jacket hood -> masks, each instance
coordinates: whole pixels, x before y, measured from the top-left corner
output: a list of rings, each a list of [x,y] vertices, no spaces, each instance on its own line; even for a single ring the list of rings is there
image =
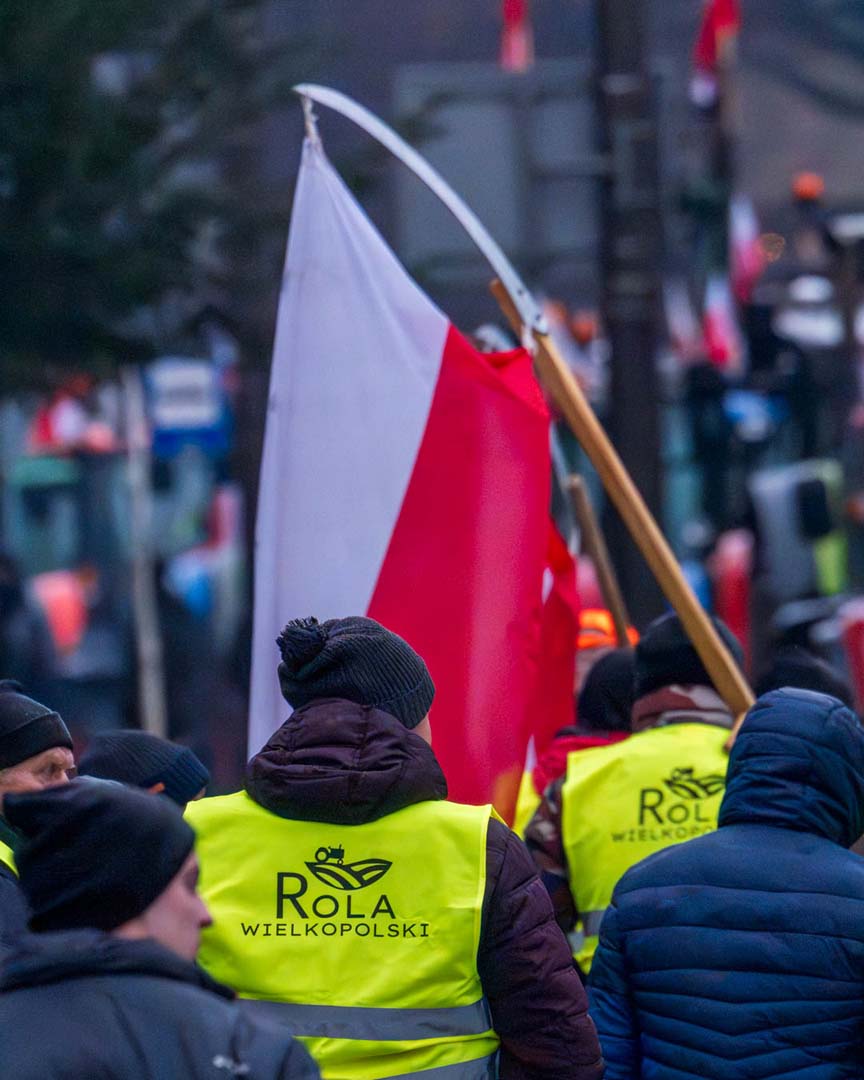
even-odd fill
[[[448,785],[431,747],[387,712],[340,699],[321,699],[295,711],[247,766],[245,786],[249,796],[270,812],[289,819],[351,825],[373,821],[418,802],[446,799]]]
[[[96,930],[73,930],[24,935],[5,961],[0,978],[0,992],[37,986],[85,976],[110,976],[135,975],[160,977],[188,983],[230,999],[234,997],[233,991],[214,980],[196,965],[185,960],[151,940],[124,940]]]
[[[749,712],[735,742],[728,767],[726,792],[719,813],[719,825],[748,824],[769,825],[821,836],[848,848],[864,833],[864,730],[855,714],[835,698],[815,692],[786,688],[763,695]]]

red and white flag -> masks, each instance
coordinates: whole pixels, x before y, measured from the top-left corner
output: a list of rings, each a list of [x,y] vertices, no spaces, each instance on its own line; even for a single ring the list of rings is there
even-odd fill
[[[711,363],[730,374],[738,374],[743,366],[744,348],[738,322],[736,306],[729,281],[725,274],[719,272],[709,277],[706,290],[703,319],[705,350]]]
[[[693,63],[696,68],[708,72],[716,73],[721,62],[723,50],[728,40],[738,35],[741,27],[741,15],[740,0],[706,0],[699,32],[694,48]]]
[[[730,251],[729,255],[730,273],[733,292],[739,302],[748,303],[752,298],[754,290],[764,272],[766,261],[760,238],[759,221],[752,201],[749,197],[739,193],[731,198],[729,208],[729,237]]]
[[[499,64],[503,70],[515,73],[523,73],[531,67],[534,61],[533,33],[529,9],[529,0],[503,0],[502,13],[502,32]]]
[[[515,795],[528,737],[527,708],[536,670],[547,535],[550,466],[548,414],[525,351],[481,356],[407,274],[331,166],[319,144],[306,141],[297,187],[276,333],[258,511],[250,737],[250,751],[256,751],[290,712],[278,691],[276,635],[287,620],[313,614],[321,620],[365,613],[400,634],[426,659],[438,689],[432,713],[435,748],[455,800],[493,801],[506,814]]]
[[[691,80],[691,98],[697,107],[710,108],[716,103],[718,91],[718,78],[721,64],[730,41],[737,37],[741,28],[741,15],[740,0],[706,0],[699,31],[693,50],[693,72]]]

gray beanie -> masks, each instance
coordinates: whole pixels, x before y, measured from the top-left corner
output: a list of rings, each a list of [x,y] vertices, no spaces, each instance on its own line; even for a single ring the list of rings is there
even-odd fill
[[[403,639],[372,619],[361,617],[349,617],[320,623],[314,618],[296,619],[288,623],[277,640],[282,658],[278,671],[283,697],[296,709],[314,700],[324,698],[340,698],[381,709],[395,717],[408,729],[416,727],[428,713],[435,693],[435,687],[424,661]]]

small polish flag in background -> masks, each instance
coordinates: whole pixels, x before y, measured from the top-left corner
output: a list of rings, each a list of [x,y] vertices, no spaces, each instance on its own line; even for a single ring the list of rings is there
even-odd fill
[[[728,278],[722,273],[716,273],[709,278],[706,291],[703,318],[703,328],[706,353],[711,363],[730,374],[739,373],[743,364],[743,345],[737,319],[736,306]]]
[[[291,711],[278,692],[276,636],[287,619],[312,615],[320,619],[367,614],[404,637],[426,660],[438,690],[431,714],[435,750],[456,801],[493,801],[504,816],[512,811],[530,732],[529,703],[536,688],[550,490],[549,416],[524,349],[498,354],[479,354],[409,277],[329,163],[318,142],[306,140],[296,193],[275,342],[257,521],[255,597],[249,748],[255,753]]]
[[[758,218],[752,201],[749,197],[739,193],[731,199],[729,209],[729,234],[730,252],[729,259],[732,288],[735,296],[742,303],[749,302],[765,268],[766,262],[765,255],[761,244]]]
[[[693,50],[693,71],[691,79],[691,99],[697,107],[709,109],[717,102],[719,74],[726,50],[741,30],[741,10],[739,0],[706,0],[699,31]]]
[[[503,0],[502,13],[502,33],[499,65],[503,70],[515,73],[523,73],[531,67],[534,61],[533,33],[529,9],[529,0]]]

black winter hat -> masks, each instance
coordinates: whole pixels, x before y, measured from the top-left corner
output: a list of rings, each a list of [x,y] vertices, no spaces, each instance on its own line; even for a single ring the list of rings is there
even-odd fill
[[[756,684],[755,691],[757,698],[773,690],[789,687],[824,693],[841,701],[849,708],[854,709],[854,696],[848,683],[839,672],[824,661],[799,646],[789,646],[778,650],[771,665]]]
[[[577,718],[580,727],[594,731],[618,731],[625,732],[631,730],[631,714],[634,697],[633,693],[635,662],[635,654],[633,648],[619,648],[607,653],[594,663],[589,672],[578,698]]]
[[[143,913],[171,882],[194,847],[194,833],[172,802],[111,782],[82,777],[66,785],[37,792],[5,795],[4,816],[24,837],[14,852],[21,885],[31,908],[30,929],[36,932],[94,927],[108,932]]]
[[[278,670],[282,693],[288,703],[296,709],[320,698],[340,698],[364,705],[376,707],[394,716],[408,729],[416,727],[428,713],[435,694],[435,687],[424,661],[404,640],[374,620],[363,617],[349,617],[320,623],[314,618],[297,619],[287,623],[277,641],[282,657]]]
[[[148,789],[160,783],[164,784],[164,793],[182,808],[209,783],[209,772],[191,750],[147,732],[136,730],[121,730],[96,735],[79,761],[78,772],[82,775],[115,781],[141,788]]]
[[[677,614],[668,613],[651,622],[636,647],[634,687],[635,698],[639,699],[657,689],[673,685],[696,685],[713,687],[713,682],[685,631]],[[718,618],[712,616],[711,622],[740,667],[743,661],[743,654],[740,644],[726,625]]]
[[[59,714],[23,694],[21,685],[13,680],[0,680],[0,769],[16,765],[49,749],[57,747],[74,748],[71,736]]]

